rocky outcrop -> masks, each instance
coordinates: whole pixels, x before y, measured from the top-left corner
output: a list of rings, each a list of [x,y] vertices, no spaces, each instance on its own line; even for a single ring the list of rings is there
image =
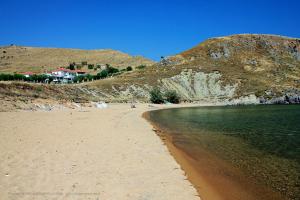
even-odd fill
[[[275,94],[271,91],[267,91],[265,96],[260,97],[260,103],[265,104],[300,104],[300,90],[296,89],[291,89],[284,91],[281,95],[277,95]]]
[[[222,75],[218,72],[205,73],[203,72],[198,72],[191,70],[183,70],[180,74],[173,76],[169,78],[165,78],[158,80],[157,86],[163,92],[174,90],[176,91],[182,101],[191,102],[212,102],[217,103],[221,105],[228,105],[251,104],[259,104],[260,100],[254,94],[238,97],[240,96],[236,96],[236,91],[238,87],[238,83],[231,84],[225,83],[222,79]],[[149,93],[153,86],[145,85],[134,85],[124,85],[120,87],[113,86],[113,92],[106,96],[106,101],[125,102],[132,101],[149,102]]]
[[[175,90],[180,96],[182,100],[189,101],[216,101],[233,98],[237,85],[238,84],[229,85],[231,84],[223,84],[221,78],[221,74],[218,72],[207,73],[201,72],[194,72],[191,70],[187,70],[178,75],[160,80],[162,90]]]

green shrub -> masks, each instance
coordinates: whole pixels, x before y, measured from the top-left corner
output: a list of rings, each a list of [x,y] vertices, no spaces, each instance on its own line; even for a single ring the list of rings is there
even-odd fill
[[[76,65],[73,61],[73,63],[70,63],[68,67],[68,69],[73,70],[75,70]]]
[[[76,83],[80,80],[79,79],[78,76],[77,76],[73,78],[73,82]]]
[[[125,69],[128,71],[132,71],[134,69],[130,66],[129,66]]]
[[[95,75],[93,75],[93,79],[96,80],[100,79],[100,77],[99,73]]]
[[[108,76],[108,72],[105,68],[105,70],[102,70],[99,74],[98,72],[99,78],[106,78]]]
[[[79,82],[80,84],[84,79],[84,77],[82,76],[76,76],[75,78],[74,76],[73,82],[75,83]]]
[[[38,86],[34,89],[38,92],[42,92],[43,91],[43,87],[42,86]]]
[[[137,69],[143,69],[147,67],[144,65],[140,65],[135,68]]]
[[[164,95],[165,96],[165,100],[171,103],[178,104],[180,102],[180,98],[176,91],[174,90],[168,90],[170,91],[166,91]]]
[[[88,69],[93,69],[94,67],[94,65],[92,64],[88,64]]]
[[[9,74],[0,74],[0,80],[2,81],[6,81],[13,80],[13,75]]]
[[[110,67],[106,67],[108,68],[106,69],[109,75],[111,75],[115,73],[118,73],[119,71],[119,69],[112,67],[108,66]]]
[[[78,69],[81,69],[82,67],[82,65],[76,65],[77,70]]]
[[[164,102],[164,99],[162,94],[159,88],[155,87],[157,88],[152,89],[150,92],[150,100],[151,102],[156,104],[160,104]]]
[[[89,81],[93,80],[93,76],[89,74],[88,74],[85,76],[88,81]]]
[[[81,62],[82,66],[84,66],[88,65],[87,61],[83,61]]]
[[[27,78],[23,75],[19,74],[14,74],[13,77],[14,75],[13,80],[24,80]]]
[[[48,76],[48,83],[49,83],[53,82],[54,78],[50,76],[49,78]]]

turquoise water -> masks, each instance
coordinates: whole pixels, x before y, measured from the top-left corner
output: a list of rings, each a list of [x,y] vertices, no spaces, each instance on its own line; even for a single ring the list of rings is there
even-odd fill
[[[149,113],[150,120],[157,124],[163,129],[174,136],[176,145],[186,151],[190,151],[196,155],[197,147],[202,147],[209,150],[221,158],[240,168],[246,172],[249,176],[256,177],[258,181],[264,182],[292,199],[300,198],[300,174],[300,105],[260,105],[258,106],[238,106],[216,107],[201,107],[170,109],[154,111]],[[263,173],[264,178],[261,178],[261,173]]]

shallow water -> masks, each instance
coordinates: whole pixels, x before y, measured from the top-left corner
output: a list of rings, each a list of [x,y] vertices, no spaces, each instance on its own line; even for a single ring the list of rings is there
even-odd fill
[[[300,199],[300,106],[296,105],[260,105],[258,106],[239,106],[217,107],[199,107],[161,110],[150,112],[149,115],[150,120],[157,124],[165,131],[169,133],[173,136],[175,145],[196,158],[200,156],[197,152],[197,148],[203,148],[211,152],[220,158],[243,171],[246,177],[252,177],[259,183],[265,184],[267,186],[280,193],[289,199]]]

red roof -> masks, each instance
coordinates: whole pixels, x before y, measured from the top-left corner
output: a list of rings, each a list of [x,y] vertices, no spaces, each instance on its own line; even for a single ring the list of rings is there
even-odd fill
[[[81,73],[87,73],[85,71],[79,70],[74,70],[74,72]]]
[[[33,75],[35,73],[31,72],[23,72],[19,74],[28,75]]]
[[[59,68],[51,72],[56,72],[61,71],[68,72],[73,71],[68,69],[63,68]]]
[[[77,73],[75,72],[80,73],[87,73],[85,71],[79,70],[72,70],[63,68],[59,68],[51,72],[65,71],[63,72],[70,72]]]

